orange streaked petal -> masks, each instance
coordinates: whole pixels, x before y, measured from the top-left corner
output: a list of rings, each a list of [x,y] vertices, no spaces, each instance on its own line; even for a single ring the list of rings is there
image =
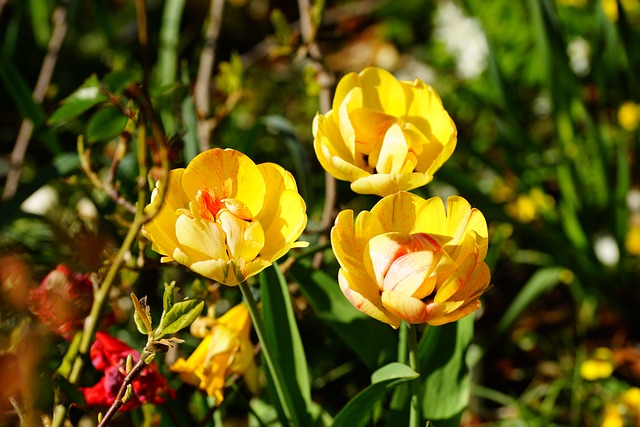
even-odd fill
[[[380,303],[376,304],[359,293],[349,287],[349,285],[345,278],[339,273],[338,277],[341,291],[354,307],[365,314],[373,318],[390,325],[396,330],[402,321],[384,308]]]

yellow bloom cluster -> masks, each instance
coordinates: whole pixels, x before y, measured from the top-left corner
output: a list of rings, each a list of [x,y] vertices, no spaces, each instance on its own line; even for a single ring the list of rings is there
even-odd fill
[[[481,213],[460,196],[447,199],[447,210],[439,197],[426,200],[405,191],[425,185],[432,180],[434,174],[451,155],[456,145],[458,131],[436,92],[422,81],[398,81],[387,71],[372,67],[361,72],[346,75],[337,86],[332,109],[326,115],[318,114],[313,123],[314,147],[318,159],[327,172],[338,179],[350,181],[352,190],[357,193],[378,195],[384,198],[370,211],[362,211],[356,218],[351,210],[341,211],[331,232],[331,243],[340,266],[339,282],[342,292],[357,309],[374,318],[397,328],[403,320],[412,324],[426,323],[437,325],[455,321],[478,309],[480,305],[479,297],[489,288],[490,272],[485,260],[488,242],[487,224]]]

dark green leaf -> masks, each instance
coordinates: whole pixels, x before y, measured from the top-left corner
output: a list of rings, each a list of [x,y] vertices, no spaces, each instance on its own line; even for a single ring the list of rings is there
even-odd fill
[[[267,335],[269,349],[277,367],[283,367],[279,373],[289,396],[293,403],[291,407],[296,408],[298,421],[304,425],[310,425],[311,403],[309,374],[304,349],[293,310],[287,283],[278,266],[274,263],[274,267],[265,270],[260,274],[261,294],[265,331],[278,331]]]
[[[300,289],[312,306],[316,315],[326,323],[354,352],[369,369],[374,369],[382,363],[395,359],[397,349],[395,332],[390,326],[375,320],[355,309],[343,295],[335,277],[329,275],[321,270],[315,270],[307,263],[302,260],[293,264],[289,271],[300,285]]]
[[[126,88],[132,84],[141,80],[141,74],[140,70],[136,69],[127,69],[112,72],[105,76],[103,80],[105,87],[109,92],[116,94],[122,92]]]
[[[424,379],[422,393],[422,413],[424,418],[433,421],[436,426],[457,426],[463,411],[468,405],[470,391],[469,369],[467,362],[467,351],[473,339],[474,321],[473,316],[468,316],[456,322],[429,328],[427,335],[420,344],[420,355],[421,371]]]
[[[56,124],[73,118],[78,116],[97,104],[107,101],[107,97],[100,89],[100,84],[96,75],[94,74],[86,80],[79,88],[66,98],[64,99],[62,104],[52,115],[47,122],[50,124]]]
[[[199,316],[202,311],[204,306],[204,302],[199,300],[191,299],[175,303],[168,312],[164,313],[160,323],[154,334],[154,339],[158,339],[162,336],[175,333],[188,326]]]
[[[372,384],[349,401],[337,415],[334,420],[333,427],[356,427],[366,425],[373,408],[376,403],[391,390],[403,383],[410,381],[419,377],[419,374],[406,365],[395,362],[383,367],[374,372],[372,376]]]
[[[111,140],[121,133],[125,128],[128,118],[123,114],[121,110],[115,107],[107,107],[99,110],[90,117],[86,130],[87,141],[90,142]]]

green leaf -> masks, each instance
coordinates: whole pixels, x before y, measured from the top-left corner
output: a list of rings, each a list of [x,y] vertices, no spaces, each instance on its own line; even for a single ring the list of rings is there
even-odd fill
[[[434,422],[438,427],[458,426],[462,413],[468,404],[470,391],[469,368],[467,364],[467,352],[473,339],[474,321],[473,316],[467,316],[459,321],[436,327],[430,327],[419,348],[420,355],[421,371],[424,379],[422,397],[422,411],[424,418]]]
[[[306,260],[300,260],[292,265],[289,272],[300,285],[300,290],[308,300],[317,316],[327,324],[371,371],[386,361],[390,361],[396,358],[397,347],[396,343],[397,339],[395,331],[388,325],[373,319],[359,311],[351,305],[341,292],[336,278],[321,270],[314,270]]]
[[[129,86],[133,83],[141,80],[141,71],[138,69],[126,69],[112,72],[108,74],[103,78],[103,82],[107,90],[112,93],[119,93]]]
[[[176,295],[178,289],[175,286],[175,281],[173,281],[169,284],[165,282],[165,286],[163,296],[163,313],[168,313],[174,304]]]
[[[304,349],[293,310],[287,283],[278,266],[274,264],[272,268],[265,269],[260,275],[261,295],[265,330],[273,332],[267,335],[268,346],[276,367],[283,367],[278,374],[283,382],[288,396],[294,403],[290,406],[296,409],[298,421],[303,425],[311,425],[311,407],[310,384],[307,364]]]
[[[124,115],[120,109],[115,107],[110,106],[99,110],[91,116],[87,125],[86,132],[87,141],[90,142],[111,140],[120,134],[124,129],[128,121],[128,117]]]
[[[204,305],[204,301],[192,299],[179,302],[174,304],[169,311],[163,314],[159,325],[154,334],[154,339],[158,339],[162,336],[175,333],[188,326],[199,316],[203,309]]]
[[[57,124],[76,117],[80,115],[92,107],[100,103],[107,101],[107,96],[100,90],[100,82],[95,74],[89,77],[76,91],[63,100],[61,107],[56,110],[46,123],[53,124]]]
[[[333,427],[356,427],[366,425],[373,408],[376,403],[389,392],[399,385],[418,378],[419,374],[406,365],[394,362],[375,371],[372,376],[372,384],[350,400],[336,416],[333,423]]]
[[[139,332],[146,335],[150,333],[153,330],[152,325],[152,319],[150,313],[150,308],[146,304],[146,297],[143,297],[140,301],[134,293],[131,293],[131,297],[134,307],[134,321]]]

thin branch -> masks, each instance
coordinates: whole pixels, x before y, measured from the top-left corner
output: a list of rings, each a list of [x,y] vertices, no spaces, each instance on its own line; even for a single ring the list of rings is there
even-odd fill
[[[210,85],[211,77],[215,60],[215,51],[220,30],[224,4],[224,0],[211,0],[209,14],[207,21],[205,33],[205,42],[200,57],[200,61],[194,88],[194,100],[197,117],[198,136],[200,151],[204,151],[209,148],[209,144],[211,135],[211,123],[209,122],[210,106]]]
[[[315,35],[317,31],[313,26],[311,19],[311,8],[309,0],[298,0],[299,11],[300,15],[300,29],[306,53],[312,60],[316,69],[316,77],[320,86],[319,99],[320,113],[325,114],[330,108],[330,87],[333,79],[324,66],[322,62],[322,54],[315,40]],[[325,202],[321,222],[321,229],[323,233],[319,239],[318,244],[324,244],[328,239],[326,233],[333,222],[335,216],[336,194],[336,180],[329,173],[325,172]],[[315,268],[319,268],[323,256],[322,252],[318,252],[314,258],[313,264]]]
[[[53,15],[54,26],[48,47],[47,53],[43,61],[37,81],[32,95],[34,102],[40,104],[43,100],[57,62],[59,52],[68,28],[67,21],[67,16],[70,0],[61,0]],[[21,124],[14,148],[11,154],[10,161],[10,169],[8,173],[2,197],[4,201],[14,196],[18,186],[26,152],[35,126],[31,120],[24,118]],[[0,13],[5,3],[3,1],[0,5]]]
[[[146,366],[144,352],[140,356],[140,358],[131,370],[125,377],[113,403],[107,412],[100,421],[97,427],[105,427],[111,419],[126,402],[123,399],[127,390],[127,388],[138,375]]]

